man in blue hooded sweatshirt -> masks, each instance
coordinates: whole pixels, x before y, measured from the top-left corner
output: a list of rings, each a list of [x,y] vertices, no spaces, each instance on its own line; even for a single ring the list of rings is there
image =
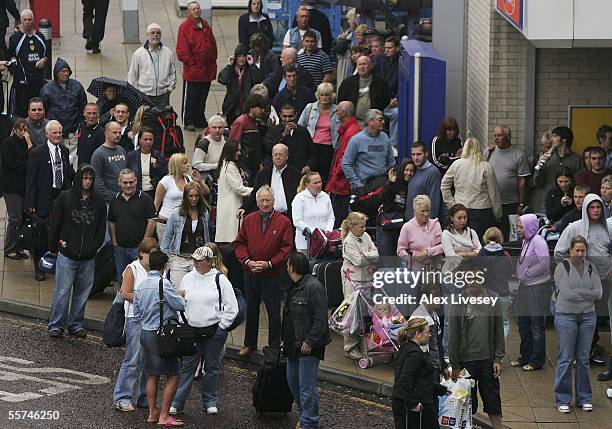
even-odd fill
[[[40,96],[43,100],[45,107],[47,119],[51,120],[54,119],[59,121],[63,128],[63,143],[69,150],[69,158],[71,164],[76,171],[78,166],[77,157],[77,147],[78,139],[76,135],[79,125],[83,119],[84,108],[87,102],[87,97],[84,89],[80,82],[70,78],[72,71],[67,62],[58,56],[53,72],[54,80],[47,82],[42,88],[40,92]]]

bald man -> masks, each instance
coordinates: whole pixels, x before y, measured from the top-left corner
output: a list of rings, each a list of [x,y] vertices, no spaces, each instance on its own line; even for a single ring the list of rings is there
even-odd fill
[[[355,115],[362,127],[363,125],[363,119],[366,112],[370,109],[385,110],[391,101],[391,92],[386,80],[373,74],[371,60],[366,56],[361,56],[357,61],[357,74],[349,77],[343,80],[338,91],[337,102],[348,101],[352,102],[355,107]]]
[[[289,65],[294,65],[297,69],[297,83],[306,87],[311,90],[313,94],[316,90],[314,80],[311,73],[304,67],[298,63],[298,51],[292,47],[289,47],[282,50],[280,59],[281,67],[272,74],[264,79],[263,83],[268,89],[268,96],[271,101],[276,94],[284,89],[286,85],[283,75],[283,68]]]

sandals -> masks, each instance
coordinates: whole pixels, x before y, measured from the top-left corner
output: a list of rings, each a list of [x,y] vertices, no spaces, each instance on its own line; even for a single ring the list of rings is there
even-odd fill
[[[6,258],[13,260],[19,260],[23,259],[19,256],[19,254],[15,252],[16,253],[10,254],[6,254],[5,257]]]
[[[528,372],[533,371],[541,370],[544,368],[540,367],[535,367],[529,364],[523,366],[523,370]]]
[[[183,426],[185,423],[183,421],[172,416],[169,416],[165,423],[158,422],[157,425],[159,426],[172,427],[176,427]]]

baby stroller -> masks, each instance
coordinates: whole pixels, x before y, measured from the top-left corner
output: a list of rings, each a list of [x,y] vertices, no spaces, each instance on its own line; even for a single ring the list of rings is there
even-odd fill
[[[348,332],[362,336],[364,357],[358,361],[360,368],[365,369],[377,365],[391,362],[394,354],[399,348],[397,341],[397,333],[404,325],[405,321],[404,317],[394,305],[386,303],[388,295],[382,288],[375,288],[371,282],[362,284],[354,284],[355,292],[343,301],[341,305],[335,310],[330,318],[330,328],[339,333]],[[378,301],[384,303],[376,303],[374,298]]]

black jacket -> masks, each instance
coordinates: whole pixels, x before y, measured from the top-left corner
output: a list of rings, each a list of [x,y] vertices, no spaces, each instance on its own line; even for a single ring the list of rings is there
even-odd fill
[[[249,66],[245,64],[241,81],[233,65],[228,65],[222,69],[218,76],[217,81],[221,84],[226,86],[226,94],[222,106],[222,112],[227,119],[227,123],[230,124],[242,113],[244,102],[248,96],[252,87],[262,81],[262,74],[259,68],[255,65]]]
[[[328,324],[328,317],[327,310],[328,304],[326,291],[323,285],[314,277],[307,274],[289,290],[284,309],[284,323],[283,338],[285,346],[284,355],[288,357],[299,357],[302,343],[307,343],[312,349],[310,355],[323,359],[325,346],[331,342]]]
[[[391,99],[391,92],[387,83],[384,79],[372,74],[372,82],[370,88],[370,108],[379,110],[382,112],[388,106]],[[359,75],[352,75],[343,80],[338,91],[337,104],[343,101],[351,101],[355,107],[357,105],[359,94]]]
[[[488,244],[482,247],[478,253],[478,265],[484,274],[484,285],[487,290],[492,291],[503,297],[510,297],[508,282],[511,278],[514,272],[514,268],[512,260],[508,252],[503,249],[500,245],[494,245]]]
[[[58,252],[73,260],[88,260],[93,259],[104,240],[106,227],[106,219],[107,211],[104,199],[94,192],[92,183],[92,191],[85,203],[82,199],[82,178],[86,170],[96,175],[91,165],[84,165],[77,171],[72,189],[61,192],[54,205],[50,218],[48,245],[51,252]]]
[[[548,191],[545,197],[545,201],[546,213],[548,219],[552,222],[556,222],[560,220],[565,214],[569,212],[575,207],[572,199],[572,204],[564,207],[561,203],[561,199],[564,195],[564,193],[557,185]],[[570,190],[567,195],[571,197],[573,194],[573,190]]]
[[[84,123],[81,123],[77,132],[78,142],[77,151],[78,161],[79,165],[91,163],[91,158],[95,150],[104,143],[105,139],[104,130],[104,126],[100,121],[94,126],[88,126]]]
[[[263,13],[262,14],[266,19],[260,21],[259,23],[255,22],[250,22],[249,17],[250,14],[247,12],[239,17],[238,25],[239,37],[239,43],[240,43],[248,47],[250,46],[250,39],[253,34],[257,33],[261,33],[265,34],[269,42],[269,49],[271,49],[274,41],[274,34],[270,18],[267,14]]]
[[[164,176],[168,174],[167,159],[158,151],[152,148],[151,157],[157,159],[157,165],[153,166],[150,162],[149,171],[149,175],[154,189],[156,188],[158,183]],[[134,171],[137,179],[137,189],[142,191],[142,182],[141,159],[140,157],[141,153],[140,147],[139,149],[128,153],[126,157],[126,167]]]
[[[16,135],[12,135],[4,140],[0,149],[0,156],[2,168],[0,174],[0,185],[3,192],[6,193],[23,195],[25,193],[27,170],[27,164],[29,152],[27,145],[24,139],[20,139]]]
[[[302,112],[309,103],[312,103],[317,101],[313,91],[301,84],[298,84],[295,93],[292,92],[286,87],[275,95],[272,104],[277,112],[280,114],[282,106],[287,104],[295,107],[297,118],[299,118]]]
[[[42,145],[34,148],[30,151],[27,164],[27,170],[25,200],[25,209],[35,209],[37,215],[43,218],[48,216],[57,193],[53,188],[53,168],[48,146],[46,142]],[[62,190],[70,189],[74,172],[69,162],[69,150],[63,144],[59,144],[62,161],[63,171],[63,181]]]
[[[407,190],[406,187],[402,187],[396,182],[387,181],[382,188],[382,211],[386,213],[397,212],[405,213],[406,197]]]
[[[272,74],[264,78],[263,84],[268,88],[268,99],[272,100],[277,93],[279,85],[283,79],[283,75],[282,68],[279,67],[274,74]],[[303,85],[310,90],[314,96],[316,89],[312,75],[306,68],[296,63],[297,71],[297,80],[299,85]]]
[[[260,68],[262,79],[262,81],[276,73],[281,69],[280,63],[277,57],[272,50],[266,52],[260,62]],[[258,54],[254,52],[253,57],[256,62],[258,58]]]
[[[300,171],[289,165],[282,171],[281,175],[283,182],[283,186],[288,209],[285,215],[291,219],[291,205],[297,193],[297,189],[302,175]],[[255,177],[254,187],[249,197],[244,200],[242,207],[247,213],[247,214],[258,210],[257,208],[255,195],[258,189],[265,185],[271,185],[272,173],[273,166],[268,166],[260,170]]]
[[[413,408],[419,404],[433,405],[434,394],[440,396],[445,395],[447,388],[435,382],[435,370],[429,354],[421,349],[418,344],[411,340],[409,340],[402,345],[396,355],[395,362],[395,375],[392,393],[392,398],[402,400],[409,409]]]
[[[282,134],[286,125],[282,124],[271,127],[265,137],[265,148],[264,165],[271,165],[271,155],[273,146],[279,143],[285,144],[289,150],[289,157],[288,164],[301,172],[304,166],[313,164],[313,145],[312,138],[306,128],[298,125],[291,136],[291,134],[283,138]]]
[[[15,0],[0,0],[0,27],[5,30],[9,25],[9,20],[7,16],[7,11],[13,16],[15,20],[20,21],[20,15],[19,11],[16,6]]]
[[[577,208],[575,205],[572,205],[572,209],[563,215],[559,221],[554,223],[556,227],[558,225],[555,232],[562,233],[565,229],[571,223],[582,219],[582,210]]]

